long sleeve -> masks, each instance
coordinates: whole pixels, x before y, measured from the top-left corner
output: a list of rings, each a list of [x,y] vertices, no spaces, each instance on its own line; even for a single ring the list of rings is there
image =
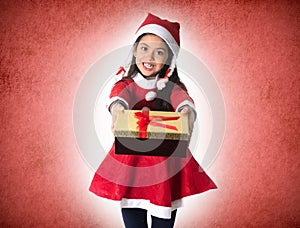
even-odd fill
[[[125,107],[127,109],[129,108],[130,96],[129,88],[130,84],[130,81],[118,81],[113,87],[110,94],[109,98],[110,98],[108,103],[107,106],[109,110],[110,108],[110,107],[113,103],[117,101],[122,103]]]
[[[171,104],[172,104],[175,111],[180,111],[183,107],[183,106],[187,105],[191,107],[195,112],[195,107],[193,99],[189,96],[188,92],[181,88],[177,85],[175,85],[173,89],[172,93],[170,97]]]

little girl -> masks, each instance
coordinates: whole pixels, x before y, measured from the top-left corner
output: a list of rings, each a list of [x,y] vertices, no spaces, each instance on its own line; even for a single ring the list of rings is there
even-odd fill
[[[99,167],[93,179],[89,190],[96,195],[121,202],[123,220],[126,228],[147,228],[147,212],[151,214],[153,228],[170,228],[174,226],[177,208],[181,207],[183,197],[200,193],[217,187],[214,183],[201,168],[187,148],[187,157],[173,157],[133,155],[119,155],[114,153],[114,144],[111,149]],[[179,31],[180,27],[179,23],[163,20],[149,13],[145,20],[138,29],[136,33],[136,39],[131,52],[131,64],[117,73],[123,77],[112,87],[108,108],[112,115],[112,129],[118,112],[125,109],[136,110],[145,109],[155,111],[176,111],[188,116],[190,132],[191,134],[196,114],[193,100],[188,94],[186,87],[179,79],[176,64],[176,60],[180,47]]]

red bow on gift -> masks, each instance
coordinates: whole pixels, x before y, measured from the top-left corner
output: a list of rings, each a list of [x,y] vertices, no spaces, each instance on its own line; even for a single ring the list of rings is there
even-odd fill
[[[164,121],[173,120],[177,120],[181,117],[179,116],[172,117],[158,116],[149,116],[149,111],[147,110],[143,110],[140,112],[135,112],[135,118],[136,118],[140,119],[136,122],[138,124],[139,134],[139,138],[147,138],[147,129],[148,125],[156,126],[160,127],[174,130],[178,131],[178,129],[174,126],[165,124],[155,121],[155,119],[158,119]]]

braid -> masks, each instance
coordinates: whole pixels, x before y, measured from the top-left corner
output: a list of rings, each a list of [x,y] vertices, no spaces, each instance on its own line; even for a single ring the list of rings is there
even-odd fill
[[[159,90],[157,94],[157,98],[155,104],[155,110],[166,111],[175,111],[172,106],[171,104],[170,97],[175,84],[176,84],[181,88],[186,91],[187,90],[185,86],[181,81],[178,75],[178,73],[177,68],[175,68],[170,78],[169,76],[169,80],[167,83],[165,88],[161,90]],[[162,71],[160,75],[164,75],[169,66],[166,65],[164,69]]]

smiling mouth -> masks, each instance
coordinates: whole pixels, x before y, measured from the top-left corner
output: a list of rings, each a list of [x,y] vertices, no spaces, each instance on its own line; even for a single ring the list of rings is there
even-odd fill
[[[144,61],[143,66],[148,70],[152,70],[153,69],[155,65],[154,64],[146,63]]]

